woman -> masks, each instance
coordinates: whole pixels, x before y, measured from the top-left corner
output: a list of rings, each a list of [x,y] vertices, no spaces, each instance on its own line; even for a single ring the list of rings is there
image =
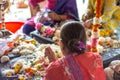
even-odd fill
[[[85,30],[81,24],[79,22],[75,21],[71,21],[66,23],[62,26],[62,27],[60,35],[60,45],[62,52],[64,55],[63,57],[57,60],[56,59],[54,54],[50,47],[46,48],[45,52],[45,56],[49,59],[51,63],[50,64],[47,68],[46,70],[46,74],[44,78],[44,80],[105,80],[105,74],[103,68],[102,60],[101,56],[97,53],[89,52],[85,52],[86,39],[86,35]]]
[[[101,14],[102,22],[101,24],[104,29],[114,29],[119,26],[120,26],[120,9],[117,5],[116,7],[116,0],[101,0],[101,8],[100,6],[101,10]],[[90,27],[91,23],[92,25],[92,20],[95,16],[96,12],[95,14],[96,9],[95,11],[96,7],[96,0],[88,0],[88,6],[86,12],[83,16],[83,21],[87,22],[86,23],[85,27],[86,25],[86,27]],[[88,24],[90,25],[87,25]]]
[[[44,20],[46,21],[42,20],[42,22],[40,19],[40,23],[41,21],[44,25],[48,25],[58,23],[61,21],[68,20],[66,19],[71,19],[78,20],[78,14],[76,4],[76,0],[47,0],[46,3],[45,7],[48,13],[48,16],[50,20],[51,18],[50,22],[49,20]],[[26,22],[23,27],[23,33],[27,34],[28,36],[30,32],[35,30],[35,25],[36,21],[34,17],[33,18]],[[32,7],[33,8],[37,8],[37,12],[38,11],[40,10],[38,4],[39,3],[43,2],[44,1],[46,0],[29,0],[29,2]],[[44,15],[44,12],[43,13]]]

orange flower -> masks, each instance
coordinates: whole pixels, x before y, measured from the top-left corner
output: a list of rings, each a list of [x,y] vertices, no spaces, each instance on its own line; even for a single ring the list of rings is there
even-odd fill
[[[9,53],[9,50],[5,50],[4,53],[6,55],[10,54]]]
[[[34,75],[35,73],[35,72],[32,68],[28,68],[24,71],[27,71],[25,72],[30,74],[28,75]]]
[[[91,51],[93,52],[97,52],[97,50],[96,46],[92,46]]]
[[[14,47],[14,42],[8,42],[7,44],[10,48],[14,48],[15,46]]]
[[[101,15],[101,0],[96,0],[96,16],[98,19]]]

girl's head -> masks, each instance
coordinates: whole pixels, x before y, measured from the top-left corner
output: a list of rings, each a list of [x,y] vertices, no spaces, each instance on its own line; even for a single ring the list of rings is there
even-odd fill
[[[61,44],[61,48],[64,54],[65,52],[65,54],[68,53],[75,52],[79,54],[84,53],[85,49],[86,41],[86,33],[84,27],[79,23],[81,22],[74,21],[70,21],[65,23],[62,25],[61,33],[60,31]]]

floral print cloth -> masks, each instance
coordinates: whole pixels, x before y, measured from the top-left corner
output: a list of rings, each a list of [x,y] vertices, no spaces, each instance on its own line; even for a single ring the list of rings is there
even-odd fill
[[[102,13],[101,11],[102,25],[102,27],[106,29],[114,29],[119,26],[120,26],[120,7],[118,6],[116,6],[116,0],[101,0],[102,2],[101,7],[102,11],[101,9]],[[88,5],[86,14],[87,13],[89,17],[89,19],[90,19],[94,17],[95,16],[95,12],[96,10],[95,11],[96,5],[96,0],[88,0]]]

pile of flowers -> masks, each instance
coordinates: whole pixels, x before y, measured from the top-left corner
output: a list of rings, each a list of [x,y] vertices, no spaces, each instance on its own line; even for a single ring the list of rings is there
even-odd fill
[[[48,57],[45,57],[45,48],[47,47],[51,47],[53,51],[55,54],[56,59],[61,58],[59,57],[63,56],[62,52],[61,51],[60,46],[53,44],[39,44],[41,45],[37,44],[37,42],[33,39],[27,39],[27,40],[23,37],[16,37],[18,38],[14,38],[16,39],[10,42],[6,42],[6,44],[11,50],[5,53],[1,53],[0,51],[0,56],[1,60],[0,62],[3,64],[5,64],[6,61],[10,63],[9,66],[5,67],[4,70],[1,71],[2,75],[5,76],[13,77],[14,76],[18,77],[21,80],[33,80],[34,77],[39,76],[40,79],[40,76],[44,76],[46,67],[48,66],[49,62]],[[20,56],[13,59],[9,59],[9,55],[8,57],[7,54],[20,55]],[[2,45],[0,41],[1,47]],[[10,52],[12,53],[9,53]]]
[[[41,23],[37,23],[35,29],[36,27],[36,31],[37,29],[43,37],[50,38],[55,41],[57,41],[59,37],[60,29],[59,31],[58,27],[55,27],[45,26]]]

